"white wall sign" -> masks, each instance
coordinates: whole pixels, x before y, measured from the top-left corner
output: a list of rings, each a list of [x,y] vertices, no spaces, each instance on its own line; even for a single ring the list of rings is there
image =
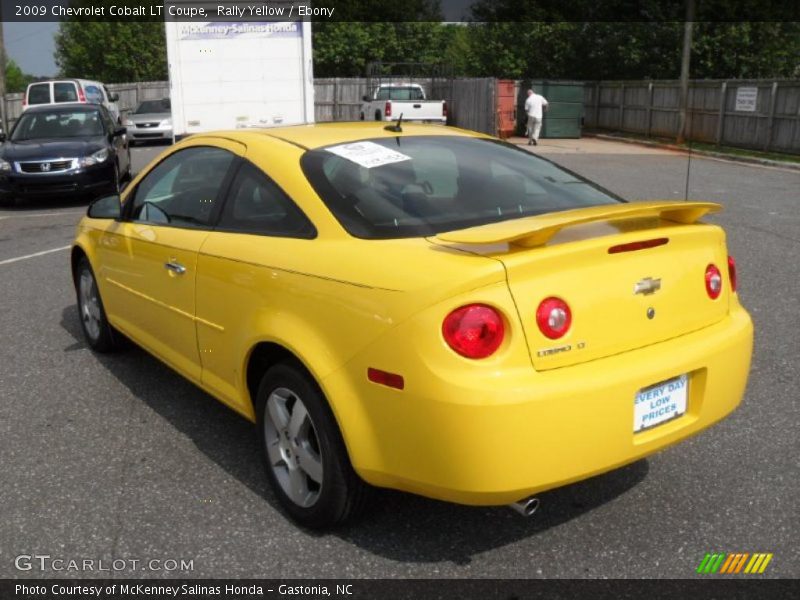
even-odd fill
[[[756,112],[758,92],[758,87],[739,87],[737,89],[735,110],[738,111]]]

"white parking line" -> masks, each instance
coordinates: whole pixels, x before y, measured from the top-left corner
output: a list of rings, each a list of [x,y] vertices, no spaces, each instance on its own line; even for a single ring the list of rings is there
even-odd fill
[[[31,254],[4,260],[0,261],[0,265],[4,265],[40,256],[56,252],[67,250],[71,248],[71,245],[62,247],[46,250]]]
[[[33,218],[40,217],[57,216],[66,215],[85,214],[85,211],[65,211],[61,212],[38,213],[32,214],[7,214],[9,213],[0,214],[0,220],[14,218]]]

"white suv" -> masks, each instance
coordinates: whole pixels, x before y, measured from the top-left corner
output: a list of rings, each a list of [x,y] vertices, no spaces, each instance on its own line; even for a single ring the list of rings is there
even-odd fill
[[[120,112],[116,103],[119,98],[118,94],[111,94],[103,83],[80,79],[60,79],[32,83],[28,85],[23,100],[22,111],[32,106],[47,104],[76,103],[102,104],[106,107],[117,122],[120,122]]]

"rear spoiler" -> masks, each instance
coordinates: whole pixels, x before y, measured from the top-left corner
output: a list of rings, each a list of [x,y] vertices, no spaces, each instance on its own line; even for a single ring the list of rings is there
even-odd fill
[[[597,206],[563,211],[505,221],[438,234],[435,239],[445,242],[477,245],[481,244],[506,243],[526,247],[534,247],[544,245],[563,228],[596,221],[606,221],[645,217],[655,217],[684,224],[692,224],[708,213],[718,212],[723,207],[719,204],[708,202],[667,201],[636,202]]]

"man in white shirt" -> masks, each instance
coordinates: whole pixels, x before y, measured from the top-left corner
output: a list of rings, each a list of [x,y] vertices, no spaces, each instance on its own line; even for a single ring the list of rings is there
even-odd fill
[[[528,145],[538,145],[538,140],[542,122],[543,112],[547,110],[548,104],[547,100],[542,96],[535,93],[533,89],[527,90],[527,98],[524,105],[527,115],[527,125]]]

